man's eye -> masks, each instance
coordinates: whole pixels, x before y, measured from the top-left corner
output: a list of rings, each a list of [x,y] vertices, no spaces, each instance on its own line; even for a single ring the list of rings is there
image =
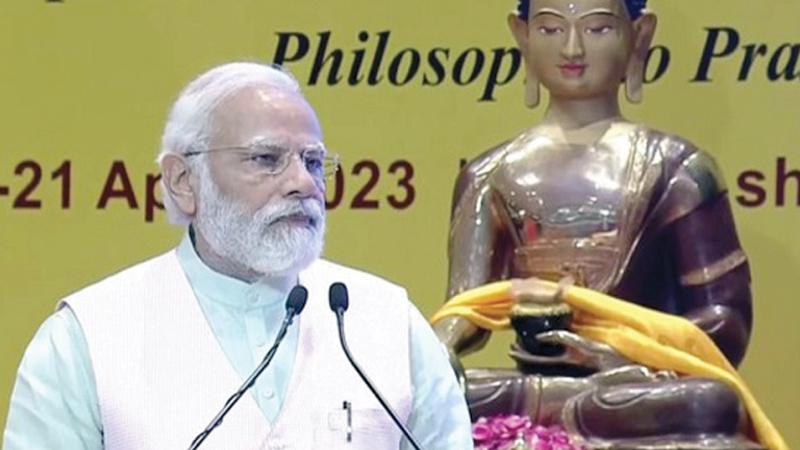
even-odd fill
[[[587,35],[588,34],[599,35],[603,35],[607,34],[613,30],[613,27],[609,25],[603,25],[601,26],[587,27],[585,31]]]
[[[559,27],[541,26],[539,28],[539,32],[544,35],[552,35],[559,34],[563,33],[563,28]]]
[[[261,165],[268,166],[275,166],[279,164],[281,157],[281,155],[277,153],[267,152],[261,152],[257,153],[250,154],[250,160]]]
[[[324,163],[323,159],[319,158],[306,158],[305,163],[306,169],[310,172],[315,173],[320,173],[323,169]]]

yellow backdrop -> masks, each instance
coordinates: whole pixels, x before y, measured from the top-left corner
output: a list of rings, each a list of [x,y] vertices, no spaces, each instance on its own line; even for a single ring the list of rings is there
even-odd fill
[[[341,199],[330,212],[327,257],[378,273],[406,285],[422,312],[430,315],[445,298],[446,246],[451,189],[461,158],[469,158],[537,121],[542,113],[522,107],[522,72],[517,72],[504,17],[515,1],[468,0],[384,2],[359,0],[314,2],[162,0],[4,0],[0,5],[0,324],[3,334],[0,364],[0,423],[4,423],[15,372],[25,346],[60,297],[99,278],[175,245],[182,231],[168,226],[147,193],[156,171],[153,161],[166,111],[180,88],[191,78],[211,66],[236,59],[282,61],[296,74],[322,121],[329,147],[344,157]],[[727,177],[742,242],[752,261],[756,327],[742,372],[791,446],[799,444],[800,307],[792,285],[800,274],[800,155],[800,35],[797,30],[800,5],[796,0],[772,0],[768,5],[749,0],[649,0],[660,21],[643,106],[626,107],[628,116],[688,138],[716,156]],[[489,350],[468,361],[472,365],[507,365],[506,338],[495,339]]]

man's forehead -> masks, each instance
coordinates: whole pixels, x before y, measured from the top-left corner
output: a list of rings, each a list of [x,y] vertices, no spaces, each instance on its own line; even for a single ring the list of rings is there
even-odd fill
[[[284,143],[292,143],[295,147],[300,142],[317,142],[321,140],[321,131],[315,114],[312,108],[300,94],[286,91],[267,86],[246,87],[228,98],[215,109],[213,131],[216,137],[227,140],[234,139],[240,144],[262,138]]]
[[[295,109],[311,109],[305,100],[299,93],[291,92],[268,85],[257,85],[244,87],[231,95],[218,105],[215,112],[221,116],[242,112],[251,113],[258,110],[274,113],[278,116],[282,113],[288,113]]]
[[[621,0],[532,0],[531,18],[541,13],[551,13],[568,17],[581,17],[588,14],[597,13],[610,13],[622,17],[626,17],[625,7]]]

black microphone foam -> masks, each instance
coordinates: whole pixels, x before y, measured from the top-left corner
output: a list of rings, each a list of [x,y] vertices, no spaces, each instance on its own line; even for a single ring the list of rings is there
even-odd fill
[[[292,313],[296,315],[300,314],[305,307],[308,295],[308,291],[304,286],[300,285],[296,285],[290,292],[286,302],[286,308],[287,312],[292,310]]]
[[[340,310],[343,312],[347,310],[349,306],[349,300],[347,288],[342,282],[336,282],[331,284],[329,290],[329,303],[332,311],[337,312]]]

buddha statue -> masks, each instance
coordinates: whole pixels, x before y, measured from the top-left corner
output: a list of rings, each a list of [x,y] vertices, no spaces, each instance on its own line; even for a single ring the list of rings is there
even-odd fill
[[[652,309],[688,319],[709,336],[734,367],[740,363],[746,351],[752,324],[749,266],[738,240],[724,181],[711,156],[684,139],[623,119],[618,98],[622,89],[629,102],[641,102],[646,58],[658,23],[655,15],[644,9],[646,0],[520,0],[517,11],[508,15],[508,25],[525,62],[525,103],[532,108],[539,106],[542,86],[549,94],[542,122],[471,160],[456,180],[450,229],[448,298],[498,280],[534,278],[571,283]],[[725,384],[709,379],[683,377],[631,363],[608,346],[568,332],[569,314],[557,301],[558,291],[535,286],[520,293],[512,313],[518,337],[510,355],[518,363],[515,369],[460,369],[460,358],[483,347],[491,332],[458,315],[437,319],[433,329],[451,353],[451,360],[463,382],[473,418],[495,414],[527,414],[537,423],[562,425],[590,448],[631,448],[730,449],[761,448],[745,437],[748,420],[737,395]],[[549,317],[544,328],[530,328],[531,319]]]

